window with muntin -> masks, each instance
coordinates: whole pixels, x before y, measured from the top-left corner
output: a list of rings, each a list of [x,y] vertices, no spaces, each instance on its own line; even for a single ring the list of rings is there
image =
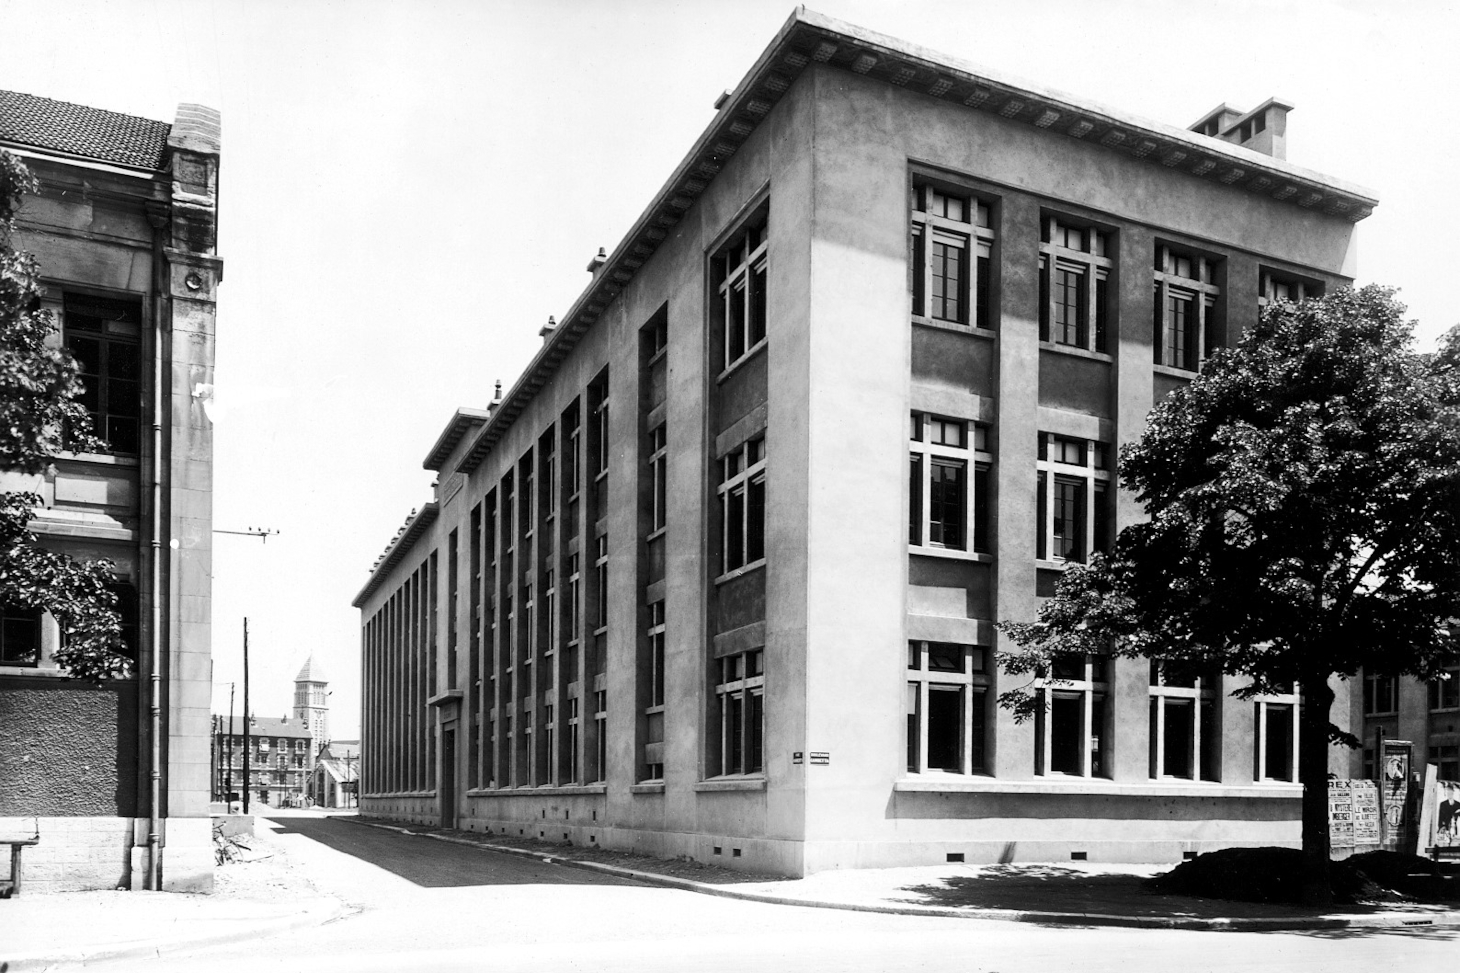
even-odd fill
[[[911,263],[914,318],[986,329],[994,329],[991,304],[993,227],[991,204],[973,195],[920,181],[914,184],[911,217]]]
[[[1190,371],[1198,370],[1202,359],[1219,344],[1220,332],[1217,310],[1221,290],[1217,283],[1217,260],[1172,245],[1158,244],[1155,253],[1153,324],[1153,351],[1155,364]]]
[[[987,649],[978,646],[924,641],[909,641],[906,726],[907,772],[967,774],[987,772],[987,730],[989,681]]]
[[[980,423],[919,412],[911,413],[909,484],[909,545],[917,547],[988,553],[990,549],[990,474],[993,458],[990,448],[988,427]]]
[[[1110,232],[1093,227],[1075,225],[1059,217],[1044,216],[1040,249],[1040,339],[1055,345],[1106,354],[1112,314],[1109,279],[1114,266]]]
[[[1038,438],[1036,504],[1037,556],[1040,560],[1085,562],[1091,552],[1105,552],[1109,548],[1111,528],[1112,452],[1109,444],[1044,432]]]

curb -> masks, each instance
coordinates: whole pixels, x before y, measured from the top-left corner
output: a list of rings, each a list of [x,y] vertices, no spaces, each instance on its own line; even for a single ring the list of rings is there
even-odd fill
[[[445,834],[414,831],[407,827],[375,822],[356,817],[351,820],[360,825],[467,846],[638,880],[646,883],[720,897],[782,905],[900,915],[995,920],[1069,926],[1099,926],[1218,931],[1283,931],[1453,927],[1460,926],[1460,910],[1420,916],[1402,913],[1384,913],[1354,917],[1338,916],[1254,918],[1205,918],[1166,916],[1129,916],[1093,913],[1071,913],[994,909],[955,909],[909,905],[903,906],[866,904],[804,899],[766,893],[746,892],[644,871],[550,855],[526,849],[487,843]]]
[[[85,964],[130,959],[156,958],[183,949],[230,944],[313,926],[320,926],[354,914],[359,911],[327,897],[321,897],[315,901],[333,903],[330,909],[260,921],[248,927],[216,934],[191,937],[147,940],[120,947],[101,946],[94,948],[83,947],[57,952],[24,954],[13,957],[0,957],[0,969],[10,973],[47,970],[62,964]]]

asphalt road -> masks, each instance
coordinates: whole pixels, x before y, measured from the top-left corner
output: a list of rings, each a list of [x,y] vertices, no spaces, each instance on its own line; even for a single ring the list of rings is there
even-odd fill
[[[1000,921],[872,914],[747,902],[624,881],[593,872],[329,819],[277,818],[272,840],[317,888],[352,903],[358,913],[322,926],[231,945],[167,955],[145,962],[147,973],[275,973],[355,973],[543,971],[745,973],[760,971],[957,971],[961,973],[1038,973],[1068,970],[1092,973],[1251,972],[1372,973],[1375,969],[1453,973],[1460,955],[1460,937],[1450,929],[1253,933],[1147,930],[1100,927],[1049,927]],[[85,969],[139,968],[131,964],[89,966]]]

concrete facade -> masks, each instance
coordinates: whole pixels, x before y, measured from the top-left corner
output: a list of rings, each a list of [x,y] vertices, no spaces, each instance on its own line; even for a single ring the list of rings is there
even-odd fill
[[[58,457],[51,472],[39,478],[0,474],[4,489],[32,489],[45,499],[31,526],[47,545],[78,557],[108,556],[116,565],[124,628],[136,655],[132,674],[100,686],[80,685],[60,672],[51,658],[62,636],[54,618],[39,618],[36,651],[0,666],[0,712],[7,731],[0,747],[0,832],[39,832],[40,844],[26,852],[27,886],[41,890],[115,887],[211,890],[213,857],[209,820],[211,659],[210,646],[212,430],[206,411],[211,398],[217,290],[223,272],[216,245],[219,114],[210,108],[182,104],[172,125],[5,91],[0,94],[0,148],[20,156],[42,185],[22,206],[13,243],[37,257],[45,290],[42,304],[56,316],[62,342],[91,364],[84,377],[98,435],[110,442],[112,452]]]
[[[1192,376],[1205,349],[1233,343],[1279,286],[1321,293],[1354,275],[1354,227],[1374,198],[1227,138],[1205,135],[1121,115],[799,10],[765,52],[619,247],[590,266],[594,278],[505,399],[454,415],[424,463],[439,474],[433,499],[401,525],[354,604],[362,610],[363,718],[361,809],[366,815],[622,848],[786,874],[952,860],[1164,860],[1232,844],[1298,844],[1295,696],[1238,703],[1231,679],[1155,686],[1147,662],[1083,660],[1075,689],[1047,688],[1043,716],[1020,725],[994,703],[1014,683],[997,668],[995,619],[1031,619],[1065,564],[1140,515],[1132,497],[1107,487],[1112,450],[1138,436],[1151,405]],[[1051,289],[1078,281],[1082,297],[1058,308]]]

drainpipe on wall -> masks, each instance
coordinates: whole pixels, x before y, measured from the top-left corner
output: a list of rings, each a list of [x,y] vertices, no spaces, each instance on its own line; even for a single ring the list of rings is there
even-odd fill
[[[150,479],[151,503],[150,546],[151,621],[149,691],[150,744],[149,751],[149,812],[146,889],[160,890],[162,835],[161,793],[162,731],[161,705],[163,640],[162,635],[162,560],[163,556],[162,475],[162,417],[165,403],[164,356],[167,350],[164,333],[166,294],[165,258],[162,231],[171,221],[163,213],[148,213],[153,226],[153,303],[154,337]]]

